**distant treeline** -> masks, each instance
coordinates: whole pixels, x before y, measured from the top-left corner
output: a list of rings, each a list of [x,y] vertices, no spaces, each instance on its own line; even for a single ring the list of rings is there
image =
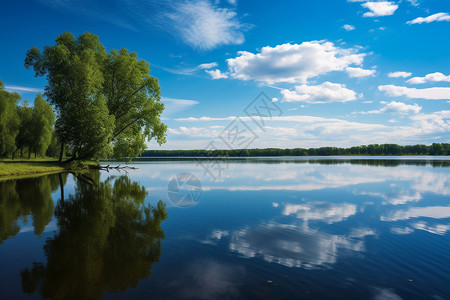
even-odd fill
[[[357,146],[348,148],[326,147],[303,149],[305,148],[281,149],[277,148],[249,149],[217,150],[145,150],[142,156],[145,157],[236,157],[259,156],[322,156],[345,155],[450,155],[450,144],[446,143],[434,143],[431,145],[410,145],[402,146],[395,144],[376,144]]]

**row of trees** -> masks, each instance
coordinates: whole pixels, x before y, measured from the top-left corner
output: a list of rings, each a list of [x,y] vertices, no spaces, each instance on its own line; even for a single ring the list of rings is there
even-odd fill
[[[35,99],[33,107],[28,106],[27,101],[23,105],[19,105],[20,95],[16,93],[11,93],[4,90],[4,86],[2,81],[0,81],[0,157],[5,157],[10,156],[13,158],[19,154],[22,158],[24,155],[24,150],[28,152],[28,159],[33,152],[35,157],[39,155],[44,157],[50,145],[56,143],[53,133],[54,131],[53,126],[56,119],[51,106],[43,98],[39,93]]]
[[[159,120],[164,107],[160,99],[160,88],[157,79],[150,75],[149,63],[144,60],[138,60],[138,55],[125,49],[106,51],[96,35],[87,32],[75,38],[73,34],[66,32],[56,38],[56,44],[44,47],[42,51],[35,46],[26,52],[25,67],[34,70],[36,76],[45,76],[47,80],[44,96],[55,112],[56,120],[54,125],[55,135],[60,147],[59,156],[60,162],[66,149],[73,155],[70,160],[113,157],[117,158],[138,156],[146,149],[145,141],[155,138],[159,144],[166,142],[166,125]],[[27,122],[17,121],[23,116],[26,120],[30,113],[28,108],[19,109],[15,108],[20,98],[19,94],[5,92],[2,85],[0,107],[0,156],[12,155],[17,148],[22,149],[26,146],[36,153],[41,153],[46,145],[41,141],[39,145],[34,146],[38,127],[33,126],[31,135],[19,129],[22,124],[28,128]],[[34,110],[45,110],[46,117],[39,120],[47,123],[53,119],[42,97],[38,97]],[[47,138],[50,134],[46,130],[43,134]],[[20,147],[16,144],[20,140]]]
[[[446,143],[434,143],[431,145],[412,145],[402,146],[395,144],[376,144],[357,146],[348,148],[326,147],[303,149],[304,148],[283,149],[275,148],[253,149],[213,150],[215,151],[203,150],[146,150],[142,156],[147,157],[219,157],[224,156],[235,157],[258,156],[320,156],[343,155],[450,155],[450,144]]]

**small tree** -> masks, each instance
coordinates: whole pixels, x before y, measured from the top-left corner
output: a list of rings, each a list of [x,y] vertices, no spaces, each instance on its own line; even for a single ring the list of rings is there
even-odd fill
[[[30,147],[36,156],[38,154],[44,156],[51,142],[52,137],[53,133],[53,126],[55,122],[55,117],[51,105],[46,102],[39,93],[35,99],[34,104],[30,132],[31,130]]]

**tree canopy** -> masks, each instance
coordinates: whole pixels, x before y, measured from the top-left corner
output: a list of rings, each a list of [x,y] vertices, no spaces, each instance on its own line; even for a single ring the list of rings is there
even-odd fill
[[[165,142],[166,125],[161,122],[160,115],[165,107],[160,100],[160,91],[158,80],[150,74],[149,63],[144,60],[138,60],[137,54],[124,49],[107,51],[96,35],[87,32],[75,38],[73,34],[66,32],[56,38],[56,44],[44,47],[42,51],[35,47],[27,50],[25,64],[26,69],[33,68],[36,76],[46,76],[47,80],[45,95],[56,111],[56,135],[62,147],[66,144],[72,151],[74,159],[82,159],[113,156],[118,158],[138,156],[145,148],[145,141],[154,138],[160,144]]]

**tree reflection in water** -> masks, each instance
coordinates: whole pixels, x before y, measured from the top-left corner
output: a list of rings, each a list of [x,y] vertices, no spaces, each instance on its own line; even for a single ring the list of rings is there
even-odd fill
[[[31,215],[35,234],[39,236],[43,233],[46,226],[50,221],[53,215],[54,209],[54,203],[51,195],[53,191],[57,190],[60,184],[60,179],[64,184],[68,174],[62,174],[61,177],[54,175],[43,176],[24,180],[11,180],[0,183],[0,244],[4,240],[12,237],[19,233],[21,229],[18,223],[18,219],[21,218],[24,224],[28,223],[28,216]]]
[[[161,250],[161,240],[165,236],[160,223],[168,217],[163,201],[159,201],[156,207],[143,205],[147,193],[144,187],[124,176],[118,178],[110,177],[104,182],[99,182],[99,171],[90,175],[94,182],[88,182],[78,177],[74,195],[60,201],[55,210],[59,231],[57,235],[47,241],[44,248],[48,264],[34,263],[32,268],[23,270],[21,274],[23,291],[32,294],[39,290],[42,297],[54,299],[101,299],[107,291],[113,292],[123,291],[130,287],[136,287],[140,279],[150,276],[152,263],[159,261]]]

